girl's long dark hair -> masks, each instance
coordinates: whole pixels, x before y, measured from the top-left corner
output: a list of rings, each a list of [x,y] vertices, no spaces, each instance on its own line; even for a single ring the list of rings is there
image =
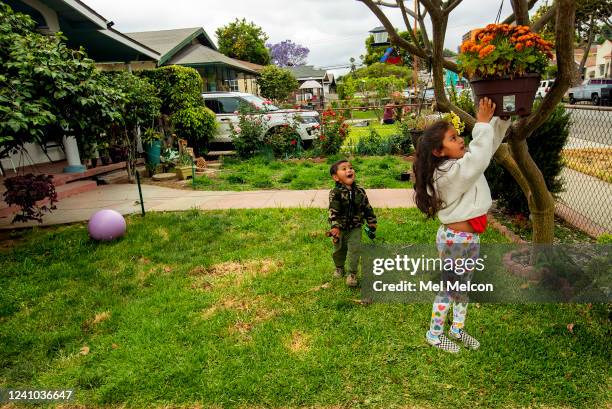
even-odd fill
[[[418,208],[429,218],[434,218],[441,206],[441,203],[435,190],[433,178],[435,169],[448,158],[444,157],[438,157],[433,154],[434,149],[442,149],[442,145],[445,134],[452,125],[445,120],[439,120],[427,128],[418,140],[416,144],[416,149],[415,160],[413,164],[413,172],[415,176],[415,202]]]

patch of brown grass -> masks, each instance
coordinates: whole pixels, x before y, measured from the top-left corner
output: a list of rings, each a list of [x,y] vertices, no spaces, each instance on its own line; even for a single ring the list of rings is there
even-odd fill
[[[298,354],[304,353],[309,351],[311,347],[311,336],[300,331],[294,330],[291,335],[291,336],[286,343],[286,347],[293,353]]]
[[[243,262],[233,261],[229,261],[215,264],[208,267],[198,266],[189,271],[189,275],[195,277],[192,283],[192,288],[194,288],[194,282],[203,280],[200,277],[223,277],[232,276],[231,286],[240,286],[245,278],[251,278],[259,276],[266,276],[271,273],[276,271],[282,266],[282,262],[278,260],[268,259],[261,259],[259,260],[248,260]]]
[[[96,325],[104,321],[105,321],[111,317],[111,313],[109,311],[105,311],[95,315],[92,321],[92,325]]]
[[[169,234],[167,229],[163,227],[159,227],[155,230],[154,234],[163,241],[168,241],[169,239]]]

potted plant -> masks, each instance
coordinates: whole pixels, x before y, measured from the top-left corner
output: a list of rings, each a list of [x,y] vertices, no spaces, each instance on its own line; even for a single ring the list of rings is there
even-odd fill
[[[160,164],[161,148],[161,141],[163,137],[162,133],[158,131],[154,128],[147,128],[144,132],[141,137],[142,145],[145,152],[146,158],[146,163],[151,166],[155,167]]]
[[[514,115],[525,116],[531,113],[533,103],[541,76],[545,71],[552,56],[552,43],[543,39],[537,34],[531,31],[528,26],[513,26],[506,24],[489,24],[484,28],[473,31],[470,39],[462,43],[458,63],[461,72],[469,79],[477,101],[486,96],[492,100],[496,105],[495,115]]]
[[[181,153],[178,158],[177,163],[175,167],[175,172],[179,180],[184,180],[188,178],[193,176],[192,173],[193,160],[189,155],[185,153]]]

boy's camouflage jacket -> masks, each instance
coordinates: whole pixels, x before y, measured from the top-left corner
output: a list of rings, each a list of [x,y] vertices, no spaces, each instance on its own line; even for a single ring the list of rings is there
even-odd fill
[[[353,183],[353,189],[350,189],[341,183],[336,181],[336,186],[330,191],[329,200],[329,221],[332,228],[338,227],[342,230],[348,230],[361,226],[365,220],[367,224],[376,224],[376,218],[373,209],[369,203],[365,190]]]

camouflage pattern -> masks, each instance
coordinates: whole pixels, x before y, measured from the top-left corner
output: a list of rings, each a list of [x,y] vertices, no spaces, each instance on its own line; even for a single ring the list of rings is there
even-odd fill
[[[343,231],[347,231],[362,226],[364,221],[368,224],[376,224],[376,218],[373,209],[369,203],[365,190],[354,183],[351,189],[339,182],[336,182],[336,186],[330,191],[329,200],[329,215],[328,219],[332,228],[338,227]]]

